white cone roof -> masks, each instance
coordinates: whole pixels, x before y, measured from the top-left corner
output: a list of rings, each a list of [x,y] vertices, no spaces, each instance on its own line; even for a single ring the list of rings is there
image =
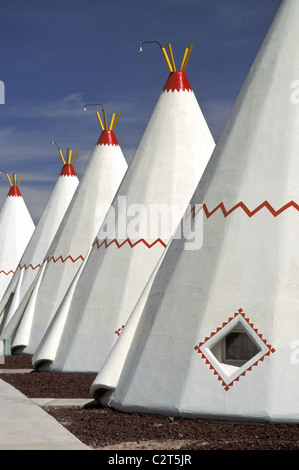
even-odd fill
[[[14,315],[16,323],[18,316],[22,318],[16,329],[15,323],[7,325],[8,333],[13,332],[12,347],[16,350],[21,348],[26,355],[34,353],[54,314],[89,250],[100,226],[112,201],[116,191],[127,169],[127,164],[113,131],[105,128],[102,133],[94,150],[81,180],[64,217],[47,252],[43,268],[36,279],[37,284],[34,289],[26,308],[21,304]]]
[[[299,219],[299,192],[298,185],[299,163],[299,108],[290,99],[292,80],[299,75],[299,63],[296,45],[299,39],[299,3],[295,0],[286,0],[282,4],[237,100],[231,115],[192,200],[192,204],[203,204],[203,247],[195,252],[185,250],[182,240],[174,240],[170,246],[154,282],[141,316],[115,390],[109,400],[111,407],[126,411],[139,411],[195,417],[299,422],[298,404],[299,394],[296,354],[298,329]],[[258,348],[258,352],[239,363],[225,364],[224,352],[229,353],[224,341],[235,327]],[[102,387],[98,376],[93,386],[93,393],[100,393]],[[236,350],[236,359],[240,359],[240,350]]]
[[[109,217],[115,215],[116,236],[105,238],[102,227],[74,291],[67,318],[56,355],[51,365],[52,370],[71,371],[98,371],[117,338],[116,332],[122,328],[134,307],[151,274],[164,251],[172,233],[166,238],[159,227],[153,237],[144,232],[138,232],[138,238],[133,239],[127,231],[129,224],[122,223],[127,210],[142,206],[148,215],[150,206],[163,204],[169,207],[173,204],[179,206],[179,211],[173,214],[172,229],[176,228],[214,148],[215,144],[191,87],[184,71],[171,72],[154,110],[135,155],[121,184],[106,219],[109,225]],[[38,352],[33,358],[34,363],[43,358]]]
[[[0,299],[2,298],[9,283],[12,278],[14,273],[18,266],[21,257],[33,233],[35,226],[18,186],[20,182],[18,184],[15,182],[10,182],[11,186],[0,214]]]
[[[17,269],[12,278],[0,303],[0,312],[8,310],[1,324],[1,331],[7,325],[16,309],[38,273],[48,249],[78,185],[79,181],[73,167],[73,162],[63,159],[64,164],[53,190],[27,246],[23,254]],[[13,300],[11,303],[11,296],[13,293]]]

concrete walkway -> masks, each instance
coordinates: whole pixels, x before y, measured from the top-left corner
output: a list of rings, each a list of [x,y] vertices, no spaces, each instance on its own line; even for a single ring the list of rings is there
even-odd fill
[[[33,400],[29,399],[9,384],[0,379],[0,450],[90,450],[90,448],[82,443],[65,428],[40,407],[38,403]]]

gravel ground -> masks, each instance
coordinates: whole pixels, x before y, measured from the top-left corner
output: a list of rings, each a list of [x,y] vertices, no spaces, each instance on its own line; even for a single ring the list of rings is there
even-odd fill
[[[94,405],[89,389],[97,374],[41,372],[32,371],[27,373],[5,373],[5,369],[32,369],[31,356],[21,355],[14,355],[5,357],[5,364],[0,364],[1,373],[0,378],[11,384],[29,398],[90,398],[90,402],[83,408],[46,408],[47,412],[51,415],[90,448],[98,450],[152,450],[156,449],[171,450],[274,450],[299,450],[299,426],[291,424],[249,424],[212,422],[199,419],[187,419],[123,413],[107,408]]]

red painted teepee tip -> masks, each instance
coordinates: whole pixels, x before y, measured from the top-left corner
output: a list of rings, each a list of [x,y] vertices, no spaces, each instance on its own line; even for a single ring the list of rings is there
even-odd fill
[[[97,143],[97,145],[112,145],[119,146],[118,142],[114,133],[114,130],[119,119],[121,113],[119,112],[115,119],[115,113],[112,114],[110,125],[108,127],[107,118],[107,117],[105,109],[102,110],[103,114],[103,122],[100,116],[99,112],[97,112],[97,116],[101,127],[102,128],[102,132],[99,139]]]
[[[72,164],[70,163],[68,164],[64,164],[64,165],[60,173],[60,176],[76,176],[76,173],[74,169]]]
[[[7,173],[6,175],[10,185],[10,189],[7,196],[12,197],[21,197],[21,195],[20,191],[18,187],[23,177],[23,173],[21,176],[18,182],[18,184],[16,180],[16,174],[13,174],[13,183],[10,179],[9,175]]]
[[[193,46],[192,42],[187,49],[186,47],[180,70],[177,70],[176,67],[170,43],[167,43],[168,55],[164,48],[162,48],[162,51],[170,72],[170,74],[163,89],[163,92],[167,91],[167,92],[171,91],[174,92],[175,90],[180,91],[192,91],[192,89],[186,74],[185,71]]]
[[[113,131],[111,130],[104,130],[100,136],[99,141],[98,139],[97,145],[114,145],[118,146],[119,145],[115,135]]]
[[[172,72],[170,73],[165,85],[163,89],[163,92],[167,92],[171,91],[174,92],[175,90],[180,91],[180,90],[185,91],[192,91],[192,89],[186,74],[184,71],[179,70],[179,71]]]
[[[57,146],[61,158],[64,165],[60,173],[60,176],[76,176],[76,173],[73,167],[73,164],[76,157],[78,153],[77,149],[72,159],[72,150],[68,149],[67,150],[67,156],[66,161],[61,150],[58,146]],[[56,143],[53,140],[52,143]]]
[[[169,42],[167,45],[167,50],[163,47],[162,47],[158,41],[146,41],[149,42],[155,42],[159,44],[170,73],[162,92],[179,91],[192,91],[192,89],[186,74],[185,71],[193,46],[192,42],[187,49],[186,47],[180,69],[177,69],[174,58],[171,45]],[[140,44],[140,51],[142,50],[141,46],[142,42]]]
[[[21,194],[19,189],[18,186],[12,186],[9,191],[8,194],[9,197],[21,197]]]

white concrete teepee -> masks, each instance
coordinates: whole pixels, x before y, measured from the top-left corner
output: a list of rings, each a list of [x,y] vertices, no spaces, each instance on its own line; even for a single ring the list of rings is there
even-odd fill
[[[170,73],[137,150],[109,211],[73,293],[61,338],[51,365],[52,370],[67,371],[98,371],[117,338],[117,334],[122,328],[135,305],[152,272],[163,253],[185,210],[214,148],[215,144],[186,75],[185,69],[192,45],[187,50],[180,70],[176,70],[170,44],[168,44],[169,57],[164,48],[162,50],[169,65]],[[48,359],[44,354],[47,338],[46,334],[32,360],[35,366]],[[154,215],[156,210],[162,207],[161,220],[157,221]],[[66,315],[63,308],[52,321],[60,322],[59,314]]]
[[[88,254],[96,235],[124,175],[127,169],[127,164],[115,135],[114,131],[120,112],[115,120],[115,114],[112,115],[110,126],[107,125],[106,111],[103,109],[104,125],[99,113],[97,114],[102,128],[102,132],[74,195],[63,219],[47,252],[42,268],[35,280],[36,284],[29,299],[26,295],[2,335],[11,339],[11,345],[13,352],[19,351],[28,354],[34,353],[54,314],[72,282],[84,259]]]
[[[299,185],[299,108],[292,95],[294,78],[299,76],[298,42],[299,2],[295,0],[284,0],[281,5],[237,100],[221,137],[192,199],[194,210],[189,214],[194,224],[199,214],[203,212],[203,247],[197,251],[185,251],[184,240],[173,240],[157,274],[145,304],[119,377],[113,379],[115,389],[104,401],[119,410],[222,419],[288,422],[299,422],[298,334],[299,278]],[[92,387],[93,395],[101,399],[109,385],[98,376]],[[201,211],[195,205],[203,203]]]
[[[78,185],[79,180],[74,170],[73,164],[78,152],[77,150],[71,160],[71,152],[68,148],[66,161],[61,151],[58,147],[59,154],[64,164],[53,190],[20,261],[18,266],[4,294],[0,303],[0,317],[2,314],[1,332],[9,322],[28,289],[33,286],[33,282],[38,273],[48,249]]]
[[[7,173],[6,175],[10,185],[11,186],[0,214],[0,300],[4,294],[6,289],[10,282],[17,267],[21,257],[33,233],[35,226],[21,193],[19,187],[23,174],[17,183],[16,178],[16,174],[13,174],[13,183]]]

